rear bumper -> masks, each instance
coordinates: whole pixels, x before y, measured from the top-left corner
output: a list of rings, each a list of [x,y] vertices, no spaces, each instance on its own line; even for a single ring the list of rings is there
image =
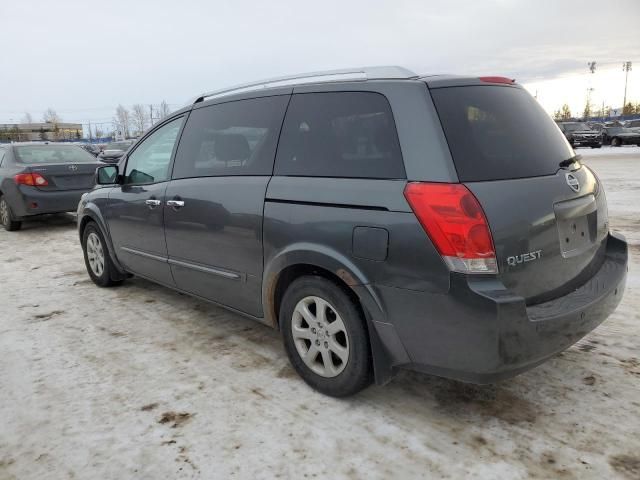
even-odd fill
[[[625,238],[611,233],[608,238],[605,261],[600,269],[586,284],[566,296],[538,305],[527,307],[523,298],[512,294],[499,280],[489,277],[452,275],[450,292],[446,294],[436,294],[386,287],[376,287],[388,316],[386,339],[394,336],[389,334],[390,322],[399,342],[385,342],[392,358],[403,358],[398,343],[404,348],[409,361],[393,365],[473,383],[490,383],[507,378],[534,367],[550,357],[566,349],[595,328],[611,314],[622,299],[627,273],[628,252]]]
[[[17,191],[17,195],[13,199],[16,203],[11,205],[14,213],[17,217],[24,217],[42,214],[76,211],[81,197],[87,190],[49,191],[43,191],[31,186],[20,185]]]

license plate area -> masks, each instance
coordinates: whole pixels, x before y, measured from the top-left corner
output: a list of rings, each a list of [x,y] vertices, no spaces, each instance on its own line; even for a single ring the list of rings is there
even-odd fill
[[[593,193],[585,196],[557,203],[554,206],[561,253],[564,258],[575,256],[580,254],[592,247],[595,243],[597,231],[597,205]]]
[[[56,186],[60,189],[66,189],[81,188],[90,187],[92,184],[93,175],[88,175],[77,174],[75,175],[71,175],[57,176],[53,177]]]
[[[588,249],[594,244],[595,236],[595,230],[596,222],[596,214],[594,213],[575,218],[558,220],[557,223],[561,252],[563,257],[570,257],[579,254]]]

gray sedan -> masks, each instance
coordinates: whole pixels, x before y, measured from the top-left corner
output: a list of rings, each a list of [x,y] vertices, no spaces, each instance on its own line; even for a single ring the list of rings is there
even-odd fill
[[[93,188],[95,168],[103,164],[77,145],[49,143],[15,143],[0,146],[0,222],[7,231],[19,230],[23,219],[35,215],[75,211],[82,194]]]

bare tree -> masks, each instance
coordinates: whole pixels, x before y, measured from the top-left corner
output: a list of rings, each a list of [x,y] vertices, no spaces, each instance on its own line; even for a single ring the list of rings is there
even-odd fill
[[[25,112],[25,113],[21,121],[23,123],[28,124],[33,123],[33,119],[31,114],[29,112]]]
[[[120,132],[121,135],[125,138],[130,137],[130,114],[128,110],[121,105],[116,108],[116,114],[113,121],[116,132]]]
[[[170,114],[170,110],[169,106],[166,101],[163,100],[159,106],[159,119],[162,119],[166,117]]]
[[[145,107],[141,104],[135,104],[132,108],[133,125],[136,130],[138,135],[140,135],[145,131],[146,121],[147,117]]]
[[[61,122],[62,120],[61,118],[53,108],[49,108],[44,112],[43,117],[43,122],[46,123],[52,123],[56,124]]]

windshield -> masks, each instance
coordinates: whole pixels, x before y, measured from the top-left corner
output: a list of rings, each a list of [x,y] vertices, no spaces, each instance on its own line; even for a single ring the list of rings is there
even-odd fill
[[[459,178],[463,182],[520,178],[555,174],[560,163],[576,155],[555,123],[530,94],[522,88],[495,86],[465,86],[432,89],[431,93],[445,133]]]
[[[108,144],[105,150],[115,150],[126,151],[131,146],[131,142],[113,142],[115,143]]]
[[[591,130],[590,126],[584,123],[563,123],[565,130],[570,132],[577,131],[586,131]]]
[[[28,145],[23,146],[17,146],[14,150],[17,162],[24,164],[59,163],[91,163],[95,162],[95,158],[89,153],[77,146],[73,145]]]

